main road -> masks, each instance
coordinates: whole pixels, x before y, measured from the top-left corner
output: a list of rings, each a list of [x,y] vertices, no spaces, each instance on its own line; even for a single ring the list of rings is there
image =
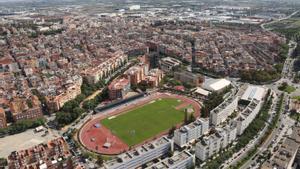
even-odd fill
[[[251,158],[252,159],[248,161],[241,167],[240,168],[242,169],[255,168],[256,165],[258,169],[259,167],[260,163],[257,163],[259,156],[257,155],[262,155],[263,153],[269,149],[272,153],[274,149],[285,136],[284,136],[287,132],[295,123],[291,118],[289,118],[287,113],[282,113],[287,111],[285,107],[287,106],[284,106],[284,107],[281,111],[280,117],[279,118],[280,120],[278,124],[274,130],[272,132],[264,143],[260,146],[258,150]],[[286,101],[282,104],[286,105],[287,104]]]
[[[283,20],[288,19],[295,15],[300,11],[298,10],[294,12],[286,17],[271,21],[272,22],[269,22],[261,24],[261,28],[267,31],[270,31],[266,28],[265,27],[266,24],[270,24],[278,22]]]

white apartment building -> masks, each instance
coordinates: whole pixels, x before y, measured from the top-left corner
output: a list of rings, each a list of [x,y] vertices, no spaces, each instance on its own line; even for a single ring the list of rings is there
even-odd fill
[[[224,130],[228,131],[227,132],[227,139],[229,144],[233,142],[235,139],[236,141],[237,135],[237,124],[234,120],[233,122],[225,126]]]
[[[150,143],[141,146],[133,150],[127,152],[120,155],[116,159],[108,161],[109,162],[104,163],[104,168],[109,169],[123,169],[136,168],[159,157],[163,155],[164,155],[170,151],[173,151],[173,141],[166,138],[166,137],[162,137]]]
[[[238,97],[232,96],[227,99],[222,103],[210,112],[210,118],[211,124],[215,125],[213,126],[217,126],[221,123],[225,121],[228,117],[229,116],[237,109],[238,103]]]
[[[209,119],[201,118],[197,119],[197,121],[199,121],[202,125],[202,130],[201,134],[203,135],[208,133],[209,131]]]
[[[262,101],[260,101],[253,99],[246,108],[241,112],[236,121],[237,121],[237,134],[240,135],[244,132],[244,131],[255,118],[259,112],[262,105]]]
[[[196,150],[195,154],[197,158],[203,161],[204,161],[210,157],[214,154],[220,151],[221,147],[221,136],[220,136],[217,134],[213,134],[206,138],[205,138],[196,144]]]
[[[174,143],[179,146],[182,147],[186,145],[190,142],[191,142],[200,137],[204,134],[208,132],[209,126],[209,121],[206,119],[202,119],[200,118],[193,122],[180,128],[180,129],[175,130],[174,135]]]
[[[226,147],[236,139],[237,128],[236,123],[232,123],[222,128],[217,128],[215,133],[209,136],[205,137],[199,142],[196,145],[196,150],[195,154],[197,158],[203,161],[204,161],[218,152],[222,149]]]
[[[193,155],[186,151],[183,151],[169,158],[164,159],[164,160],[154,164],[146,168],[147,169],[184,169],[193,167],[195,163],[195,159],[194,155]]]

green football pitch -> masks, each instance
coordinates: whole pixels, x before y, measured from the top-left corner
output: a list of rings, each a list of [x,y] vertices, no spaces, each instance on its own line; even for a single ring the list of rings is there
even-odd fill
[[[111,132],[117,136],[122,140],[129,146],[135,145],[140,143],[160,133],[169,129],[173,126],[180,123],[184,121],[184,113],[183,109],[179,110],[176,110],[176,106],[182,104],[181,100],[170,98],[165,98],[161,99],[158,99],[124,113],[115,117],[110,117],[102,120],[101,123],[106,127],[111,130]]]

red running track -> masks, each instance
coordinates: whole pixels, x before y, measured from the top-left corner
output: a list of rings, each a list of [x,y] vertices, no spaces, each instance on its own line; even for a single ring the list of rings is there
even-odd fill
[[[195,111],[195,117],[200,117],[200,105],[195,101],[189,98],[183,96],[171,94],[161,93],[156,93],[138,100],[134,101],[134,103],[126,104],[121,108],[114,109],[104,114],[97,114],[94,119],[87,122],[82,128],[79,133],[79,138],[84,147],[91,151],[102,154],[109,155],[116,155],[124,152],[128,150],[129,146],[119,138],[113,134],[110,130],[100,124],[101,126],[98,128],[95,127],[95,124],[100,123],[101,120],[108,117],[125,113],[139,106],[141,106],[153,100],[161,98],[174,98],[182,100],[184,105],[188,104],[192,105]],[[151,138],[136,146],[135,147],[150,141],[168,132],[166,130],[158,135]],[[102,146],[107,142],[111,143],[111,147],[105,148]]]

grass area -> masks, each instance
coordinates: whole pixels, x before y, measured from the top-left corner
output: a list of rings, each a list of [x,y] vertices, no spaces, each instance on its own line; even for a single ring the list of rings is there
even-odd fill
[[[101,122],[104,126],[108,128],[117,136],[130,146],[132,146],[142,142],[145,140],[150,138],[164,131],[169,129],[173,126],[184,121],[184,110],[177,110],[174,108],[182,103],[175,99],[167,98],[165,99],[158,99],[143,106],[139,107],[124,114],[122,114],[116,117],[111,119],[107,118],[102,120]]]
[[[285,92],[290,93],[294,92],[296,89],[292,86],[287,86],[284,90]]]
[[[300,18],[298,17],[296,18],[291,18],[287,19],[272,23],[273,24],[267,24],[266,27],[271,29],[274,28],[272,29],[276,28],[274,29],[279,28],[291,28],[300,27]]]
[[[281,84],[278,88],[279,90],[289,93],[289,94],[295,91],[297,89],[295,87],[291,86],[284,82],[284,83]]]
[[[266,28],[276,32],[278,32],[284,35],[289,39],[293,38],[295,35],[299,36],[300,32],[300,17],[294,17],[292,18],[291,18],[283,20],[276,22],[274,22],[270,24],[265,25]]]
[[[295,96],[291,99],[294,99],[300,101],[300,96]]]

